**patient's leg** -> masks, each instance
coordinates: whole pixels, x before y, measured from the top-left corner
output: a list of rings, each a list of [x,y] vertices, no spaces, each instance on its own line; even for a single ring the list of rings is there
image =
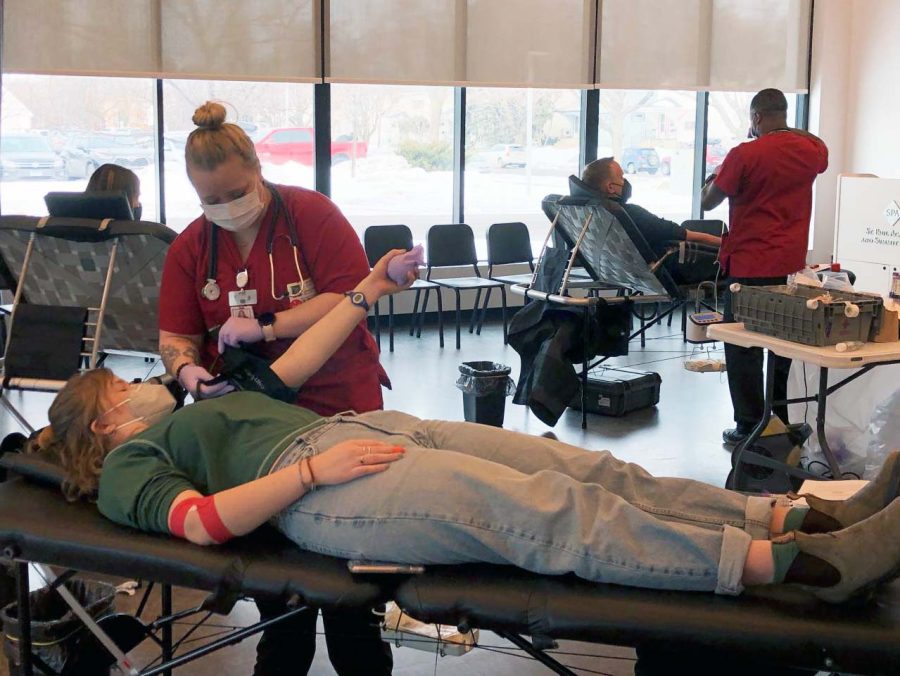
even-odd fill
[[[420,428],[426,445],[459,452],[508,466],[526,474],[547,470],[561,473],[580,482],[597,484],[631,504],[662,519],[682,521],[715,528],[725,524],[745,530],[755,539],[767,539],[772,531],[772,506],[779,502],[787,504],[787,500],[764,497],[750,497],[693,480],[674,478],[656,478],[636,464],[623,462],[607,451],[589,451],[558,441],[476,424],[444,421],[422,421]]]
[[[680,522],[664,518],[631,504],[596,483],[583,483],[557,471],[543,470],[528,474],[486,460],[449,451],[412,447],[407,448],[406,456],[384,472],[338,486],[321,488],[307,495],[275,518],[279,527],[301,547],[346,558],[374,558],[416,563],[454,563],[482,561],[513,564],[536,572],[554,574],[572,572],[591,580],[656,588],[738,593],[742,589],[741,578],[752,537],[742,530],[728,525],[714,527],[705,514],[695,522],[689,513],[679,514]],[[734,509],[739,522],[743,520],[743,511]]]

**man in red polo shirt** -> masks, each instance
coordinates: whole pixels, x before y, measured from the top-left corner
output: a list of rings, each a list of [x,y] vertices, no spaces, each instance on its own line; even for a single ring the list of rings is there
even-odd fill
[[[720,262],[729,283],[736,282],[749,285],[785,284],[787,276],[805,267],[812,202],[812,188],[815,178],[827,168],[828,150],[821,139],[807,132],[786,126],[787,102],[783,93],[776,89],[764,89],[754,96],[750,105],[751,135],[755,140],[741,144],[730,151],[717,172],[709,177],[703,189],[701,204],[704,210],[712,210],[727,197],[729,201],[729,232],[721,245]],[[745,439],[763,416],[763,354],[761,348],[747,348],[726,344],[725,349],[729,387],[733,404],[736,427],[723,432],[724,443],[734,445]],[[790,360],[769,353],[775,368],[774,399],[786,400]],[[726,292],[725,321],[734,321],[730,292]],[[774,412],[787,423],[787,406],[778,406]]]

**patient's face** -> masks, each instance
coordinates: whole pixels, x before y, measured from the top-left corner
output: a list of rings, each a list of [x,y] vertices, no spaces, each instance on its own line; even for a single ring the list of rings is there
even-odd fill
[[[624,186],[624,172],[621,166],[616,162],[612,162],[610,165],[610,175],[606,182],[604,190],[608,195],[612,196],[621,197]]]
[[[134,415],[125,402],[130,396],[130,384],[121,378],[112,377],[101,396],[101,413],[96,420],[104,426],[103,430],[116,428],[133,419]],[[114,445],[121,443],[141,429],[134,425],[127,425],[120,429],[116,429],[110,432],[100,432],[108,434]]]

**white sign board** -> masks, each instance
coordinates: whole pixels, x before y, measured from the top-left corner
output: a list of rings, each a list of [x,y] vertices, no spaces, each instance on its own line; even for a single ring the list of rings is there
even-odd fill
[[[900,264],[900,179],[852,176],[840,176],[839,183],[836,226],[835,231],[835,259],[894,265]]]

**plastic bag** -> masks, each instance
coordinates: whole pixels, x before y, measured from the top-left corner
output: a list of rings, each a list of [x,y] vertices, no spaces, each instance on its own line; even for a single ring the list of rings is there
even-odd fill
[[[465,362],[459,366],[460,375],[456,382],[456,387],[463,392],[477,396],[483,396],[503,391],[504,396],[511,396],[515,391],[515,382],[508,376],[511,372],[511,367],[499,363],[487,361],[475,361],[473,362]]]
[[[38,656],[57,673],[62,672],[65,666],[78,657],[80,640],[88,634],[88,630],[55,589],[45,587],[29,593],[33,653]],[[66,587],[84,607],[92,618],[98,619],[115,612],[115,587],[107,583],[82,580],[72,580],[65,583]],[[20,634],[17,603],[13,602],[0,610],[0,616],[5,636],[3,650],[12,667],[10,673],[19,673],[18,638]]]
[[[874,437],[870,427],[881,408],[894,400],[894,412],[898,414],[896,388],[900,378],[900,365],[883,365],[833,392],[827,398],[825,433],[829,446],[834,453],[844,474],[848,473],[864,478],[872,478],[884,461],[883,454],[879,459],[868,450]],[[817,403],[813,402],[789,405],[790,422],[805,421],[813,427],[813,433],[808,441],[803,463],[809,463],[811,472],[822,474],[828,473],[827,463],[819,444],[816,428]],[[796,359],[792,365],[788,386],[788,398],[796,398],[815,395],[818,391],[820,370],[817,366],[806,365],[804,382],[804,364]],[[834,385],[857,371],[844,369],[829,372],[828,386]],[[891,424],[897,429],[897,421],[892,421],[886,426],[882,423],[877,429],[884,429],[884,443],[900,446],[896,430],[893,437],[889,437]]]
[[[891,396],[875,409],[867,429],[867,438],[865,478],[873,478],[878,472],[889,453],[900,448],[900,387]]]
[[[845,272],[836,272],[827,270],[819,273],[823,288],[833,290],[837,290],[847,292],[853,292],[854,288],[850,282],[849,275]]]
[[[808,267],[793,274],[788,276],[787,283],[788,286],[793,289],[800,285],[821,288],[823,285],[815,271]]]

